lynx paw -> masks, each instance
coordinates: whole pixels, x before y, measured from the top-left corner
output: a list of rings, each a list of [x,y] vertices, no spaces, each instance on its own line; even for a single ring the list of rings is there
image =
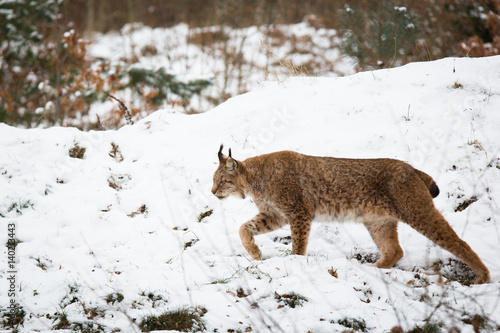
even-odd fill
[[[262,258],[261,252],[257,245],[253,244],[245,247],[247,251],[254,260],[261,260]]]
[[[396,263],[402,256],[397,256],[399,257],[396,257],[389,259],[385,257],[382,257],[373,264],[373,267],[385,269],[389,269],[393,267]]]
[[[487,273],[483,275],[485,276],[479,277],[477,277],[474,283],[475,284],[481,284],[490,282],[490,276],[489,272],[485,272]]]

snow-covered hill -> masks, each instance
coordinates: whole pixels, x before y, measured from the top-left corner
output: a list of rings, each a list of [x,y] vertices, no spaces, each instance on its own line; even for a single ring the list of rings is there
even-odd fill
[[[89,328],[110,331],[135,332],[146,317],[180,309],[199,314],[206,331],[301,332],[328,332],[352,330],[372,332],[387,331],[397,325],[406,330],[427,324],[473,332],[473,323],[480,323],[488,331],[500,330],[500,153],[500,57],[473,59],[447,59],[336,78],[292,78],[271,83],[232,99],[206,113],[190,116],[163,109],[132,125],[116,131],[82,132],[71,128],[19,129],[0,124],[0,244],[6,244],[9,238],[17,239],[14,267],[8,267],[8,248],[2,247],[0,263],[0,303],[4,322],[8,317],[10,271],[15,271],[16,300],[25,313],[20,331],[47,330],[54,328],[81,330]],[[434,202],[459,235],[469,243],[491,270],[492,283],[469,287],[441,276],[432,269],[442,260],[440,272],[454,280],[468,272],[451,273],[461,263],[401,222],[400,239],[405,255],[395,268],[387,270],[373,268],[369,263],[378,250],[363,226],[352,223],[315,223],[306,256],[292,256],[288,227],[256,238],[265,259],[253,262],[239,241],[238,227],[257,212],[252,201],[232,198],[219,202],[210,192],[213,173],[217,166],[217,153],[220,143],[232,148],[234,158],[242,159],[259,154],[286,149],[309,154],[343,157],[389,157],[405,160],[434,177],[442,192]],[[8,225],[16,225],[10,236]]]

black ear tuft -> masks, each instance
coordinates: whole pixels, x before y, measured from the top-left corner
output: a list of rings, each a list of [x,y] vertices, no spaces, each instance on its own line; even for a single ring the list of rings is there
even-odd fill
[[[233,157],[231,155],[231,148],[229,148],[229,157]]]
[[[224,156],[222,152],[223,148],[223,144],[221,144],[220,147],[218,154],[219,161],[222,162],[224,158]]]

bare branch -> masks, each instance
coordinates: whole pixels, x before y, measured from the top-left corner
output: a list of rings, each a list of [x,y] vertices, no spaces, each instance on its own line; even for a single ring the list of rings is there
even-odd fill
[[[119,104],[120,109],[123,113],[125,117],[127,124],[132,125],[134,124],[130,111],[128,109],[122,101],[114,96],[106,92],[105,92],[108,96],[110,98],[118,102]]]

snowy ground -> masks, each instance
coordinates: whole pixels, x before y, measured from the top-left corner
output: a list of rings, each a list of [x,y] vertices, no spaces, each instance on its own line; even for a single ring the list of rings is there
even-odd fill
[[[354,62],[340,55],[338,46],[340,41],[336,30],[315,27],[306,22],[292,25],[279,25],[233,29],[226,27],[221,31],[219,27],[191,28],[184,23],[168,28],[151,28],[138,23],[127,25],[118,32],[95,35],[89,48],[89,55],[94,58],[106,59],[114,63],[133,63],[145,68],[157,69],[163,67],[167,72],[175,75],[182,81],[201,79],[212,79],[213,85],[204,91],[202,97],[193,99],[189,108],[200,112],[209,110],[214,106],[214,102],[254,89],[267,80],[282,80],[292,75],[329,76],[343,75],[354,72]],[[96,103],[91,110],[91,118],[96,113],[101,114],[110,111],[114,103],[108,102],[103,105]],[[128,102],[134,103],[134,97],[125,93],[118,93]]]
[[[8,243],[7,224],[15,223],[14,237],[20,241],[15,250],[15,297],[26,313],[21,331],[94,328],[126,332],[140,331],[137,325],[146,317],[182,308],[205,308],[202,318],[206,331],[301,332],[328,332],[355,329],[371,332],[387,331],[396,324],[407,330],[429,323],[473,333],[473,317],[485,319],[485,331],[500,330],[500,205],[500,57],[473,59],[447,59],[337,78],[295,78],[269,83],[226,102],[204,114],[189,116],[162,109],[132,126],[115,131],[83,132],[71,128],[19,129],[0,124],[0,208],[1,220],[0,244]],[[451,256],[405,225],[399,224],[400,240],[406,256],[391,270],[375,269],[365,259],[378,252],[364,227],[353,223],[315,223],[306,256],[290,255],[289,228],[256,237],[265,259],[253,262],[239,241],[238,227],[257,212],[251,200],[230,199],[219,202],[210,192],[213,173],[217,166],[217,153],[220,143],[232,148],[234,158],[241,159],[268,152],[287,149],[309,154],[343,157],[389,157],[405,160],[434,177],[442,192],[434,202],[460,236],[469,243],[491,270],[492,283],[470,287],[440,277],[431,267],[439,260],[448,263]],[[7,319],[9,280],[7,247],[2,247],[0,263],[0,306]],[[82,159],[69,157],[78,148],[85,148]],[[453,260],[441,272],[460,265]],[[465,202],[473,202],[460,212],[455,210]]]

